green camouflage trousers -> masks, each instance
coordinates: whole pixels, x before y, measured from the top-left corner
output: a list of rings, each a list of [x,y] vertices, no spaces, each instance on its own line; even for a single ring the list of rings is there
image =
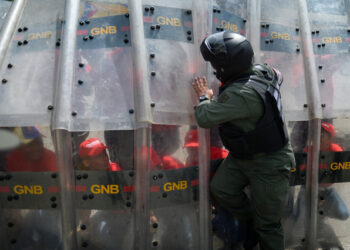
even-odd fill
[[[284,250],[284,237],[281,219],[287,196],[289,185],[290,161],[285,162],[277,165],[275,161],[269,165],[269,160],[260,159],[259,161],[238,160],[229,155],[222,163],[215,174],[210,186],[211,192],[218,204],[232,213],[238,220],[245,221],[253,220],[255,229],[258,234],[260,249],[265,250]],[[243,190],[249,185],[249,198]]]

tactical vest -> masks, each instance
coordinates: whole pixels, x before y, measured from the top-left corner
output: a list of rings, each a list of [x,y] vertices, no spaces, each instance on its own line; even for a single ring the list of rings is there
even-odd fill
[[[277,151],[283,148],[288,143],[288,135],[283,116],[280,92],[279,90],[283,80],[280,72],[261,65],[255,65],[253,68],[254,74],[239,79],[234,83],[241,82],[255,90],[261,98],[264,104],[264,114],[258,121],[254,130],[247,132],[229,122],[223,123],[219,127],[220,136],[224,145],[236,159],[253,159],[254,155],[262,153],[269,154]]]

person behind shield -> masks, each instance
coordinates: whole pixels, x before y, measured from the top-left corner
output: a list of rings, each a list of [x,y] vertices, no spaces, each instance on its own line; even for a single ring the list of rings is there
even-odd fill
[[[79,147],[79,155],[81,159],[81,164],[77,165],[79,170],[94,170],[115,171],[122,171],[121,167],[116,163],[110,161],[106,151],[108,147],[102,143],[99,139],[95,138],[89,138],[81,143]]]
[[[31,127],[18,127],[14,128],[13,132],[19,138],[20,142],[20,146],[16,149],[9,153],[7,157],[7,163],[8,171],[13,171],[44,172],[57,171],[55,153],[50,150],[45,148],[43,141],[43,136],[37,127],[33,126]]]
[[[190,167],[191,166],[198,166],[199,164],[199,146],[198,133],[197,129],[190,129],[186,134],[184,147],[187,151],[186,166]],[[216,170],[216,163],[227,157],[228,153],[228,151],[222,147],[221,143],[217,143],[215,139],[215,133],[211,131],[210,138],[210,152],[211,168],[211,172],[213,175]]]
[[[331,225],[327,222],[327,218],[346,221],[348,219],[350,214],[349,209],[332,183],[325,183],[321,181],[324,175],[320,175],[318,194],[318,207],[317,228],[319,229],[317,232],[317,241],[320,247],[324,249],[336,248],[339,249],[344,249],[341,242],[338,238]],[[320,148],[320,152],[341,152],[343,151],[342,147],[334,142],[335,132],[334,126],[328,122],[322,122],[321,125]],[[295,218],[296,222],[295,225],[300,226],[305,220],[306,213],[305,210],[306,205],[305,196],[305,188],[303,185],[299,192],[296,204],[296,208]],[[303,152],[308,152],[309,148],[305,148]],[[320,164],[320,170],[322,167]]]
[[[350,214],[348,207],[339,194],[336,189],[331,183],[319,183],[319,192],[318,211],[322,211],[322,215],[320,214],[318,218],[318,223],[324,229],[319,231],[319,238],[324,238],[326,242],[322,242],[320,239],[320,244],[327,247],[332,244],[339,248],[339,249],[343,249],[342,243],[338,238],[332,227],[325,222],[326,218],[330,218],[344,221],[348,219]],[[326,122],[322,122],[321,125],[320,152],[342,152],[343,148],[339,144],[334,143],[335,131],[334,126],[330,123]]]
[[[150,149],[151,153],[151,160],[152,162],[158,158],[160,159],[161,163],[160,167],[164,170],[171,169],[180,169],[186,166],[179,160],[174,157],[174,153],[177,151],[180,146],[179,126],[173,125],[168,125],[152,124],[152,140],[151,138],[152,145]],[[154,168],[154,164],[151,164],[151,170],[155,169]]]
[[[230,153],[221,164],[215,174],[210,185],[210,191],[217,204],[232,213],[239,221],[241,225],[245,225],[248,237],[243,245],[245,249],[253,249],[258,242],[261,250],[284,250],[284,236],[281,219],[289,185],[289,174],[291,167],[295,166],[294,155],[289,140],[282,112],[280,89],[283,80],[280,72],[266,64],[262,65],[253,65],[253,50],[249,42],[244,36],[227,31],[211,35],[204,39],[200,47],[204,60],[209,61],[216,72],[216,76],[222,83],[217,101],[213,100],[213,90],[208,88],[206,78],[195,77],[192,85],[199,99],[199,104],[195,110],[195,117],[199,126],[203,128],[210,128],[218,126],[223,144]],[[250,199],[246,194],[243,189],[250,185]]]
[[[17,230],[13,232],[17,242],[14,249],[60,249],[62,238],[60,232],[59,227],[51,226],[60,224],[60,220],[56,213],[52,210],[36,209],[26,210],[26,213],[11,211],[10,215],[5,215],[5,218],[13,222],[16,226]],[[57,172],[55,152],[45,148],[43,140],[44,135],[40,132],[38,127],[34,126],[28,127],[20,127],[12,128],[13,133],[19,138],[20,145],[15,149],[7,154],[7,167],[8,172]],[[27,174],[25,182],[32,182],[30,173]],[[9,249],[5,246],[0,249]]]

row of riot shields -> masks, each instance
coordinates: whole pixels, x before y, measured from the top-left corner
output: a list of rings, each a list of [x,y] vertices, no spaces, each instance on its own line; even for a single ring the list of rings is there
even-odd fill
[[[76,228],[78,247],[92,249],[133,249],[135,229],[135,178],[137,174],[133,165],[134,155],[121,152],[121,148],[134,148],[133,131],[90,131],[73,133],[72,140],[74,176]],[[50,130],[46,127],[33,127],[5,128],[19,139],[21,146],[1,151],[0,199],[2,211],[1,221],[6,249],[62,249],[61,202],[59,181],[60,175],[57,170],[56,156]],[[149,193],[150,210],[148,233],[150,247],[165,249],[171,249],[175,246],[187,249],[199,249],[199,224],[198,207],[199,193],[198,130],[193,126],[153,125],[151,143],[149,147],[143,149],[144,157],[150,156]],[[318,226],[317,241],[320,247],[339,248],[347,246],[347,232],[349,212],[348,204],[347,183],[350,179],[348,172],[350,168],[347,138],[349,134],[343,118],[332,121],[335,128],[333,140],[327,147],[327,134],[322,135],[319,168]],[[301,247],[305,241],[305,188],[307,165],[307,122],[290,123],[292,140],[298,165],[291,170],[289,198],[285,208],[284,221],[286,237],[286,245],[292,249]],[[218,165],[228,152],[223,149],[216,132],[212,130],[210,143],[211,174],[215,174]],[[226,243],[219,231],[214,231],[214,248],[222,247]],[[220,219],[213,216],[213,223]],[[323,127],[331,123],[324,121]],[[329,151],[329,147],[334,148],[334,152]],[[238,226],[235,232],[239,235]]]
[[[73,1],[16,0],[12,5],[4,1],[0,2],[0,23],[3,33],[10,24],[6,21],[15,5],[21,8],[17,15],[15,28],[5,36],[11,38],[0,51],[5,51],[1,67],[0,104],[0,234],[4,249],[234,249],[242,243],[239,222],[229,214],[221,213],[211,203],[208,190],[210,178],[227,154],[215,129],[206,132],[196,126],[193,114],[196,99],[191,89],[192,78],[197,75],[206,75],[216,94],[220,83],[216,81],[211,69],[205,67],[199,52],[199,45],[206,33],[213,33],[227,30],[249,36],[254,46],[256,62],[271,64],[284,74],[284,82],[281,90],[284,112],[297,164],[291,171],[289,196],[283,219],[287,249],[345,249],[350,246],[348,226],[350,196],[347,191],[349,179],[349,106],[347,102],[349,50],[349,0],[336,0],[331,3],[322,0],[294,1],[196,0],[80,1],[73,22],[71,16]],[[317,84],[320,116],[313,116],[312,96],[306,90],[311,84]],[[305,25],[301,24],[302,3],[306,3],[309,34],[304,37]],[[314,217],[313,237],[308,231],[310,210]],[[313,81],[304,66],[311,63],[314,58]],[[69,41],[73,41],[73,53],[66,53]],[[69,135],[65,140],[59,137],[62,130]],[[307,51],[304,45],[309,41],[313,51]],[[72,66],[65,64],[67,57],[71,58]],[[69,72],[70,78],[63,77],[61,72]],[[256,17],[260,17],[259,23],[253,23]]]
[[[67,13],[73,1],[18,1],[22,8],[8,45],[1,70],[2,80],[1,91],[1,128],[6,140],[1,148],[0,200],[1,220],[1,232],[4,249],[151,249],[198,249],[200,244],[199,213],[199,135],[193,119],[193,93],[189,92],[191,76],[200,67],[194,61],[194,48],[195,38],[193,12],[202,10],[192,7],[192,1],[182,1],[175,4],[146,2],[136,4],[142,11],[142,23],[144,27],[144,47],[147,57],[146,75],[149,86],[146,103],[138,104],[134,99],[134,79],[138,77],[133,72],[132,41],[130,4],[126,1],[81,1],[74,35],[75,41],[73,77],[68,83],[70,92],[62,93],[59,87],[62,55],[70,37],[64,35],[70,25]],[[152,123],[145,125],[138,123],[139,105],[146,106],[152,113]],[[147,137],[140,144],[138,128],[146,125]],[[57,129],[69,130],[69,138],[63,142]],[[60,111],[60,102],[69,103],[67,110]],[[69,118],[55,117],[61,111]],[[73,173],[73,179],[67,181],[67,172]],[[139,203],[148,207],[141,213]],[[202,25],[202,20],[196,20],[196,28]],[[141,220],[146,222],[144,226],[139,225]],[[148,180],[139,180],[141,175]],[[39,9],[42,15],[35,15]]]
[[[134,155],[125,151],[132,151],[134,144],[134,132],[130,130],[92,131],[72,133],[72,145],[74,173],[74,199],[76,219],[76,237],[79,249],[135,249],[135,190],[137,172],[134,166]],[[19,139],[17,146],[1,151],[0,195],[2,232],[6,249],[62,249],[62,226],[60,209],[62,208],[60,193],[61,188],[59,183],[60,173],[57,168],[54,144],[49,128],[38,126],[1,128]],[[147,234],[150,246],[165,249],[181,248],[198,249],[199,235],[199,218],[198,214],[199,186],[198,150],[199,145],[197,128],[192,126],[162,125],[153,125],[150,145],[142,149],[142,156],[146,158],[150,156],[149,165],[149,216],[147,226]]]

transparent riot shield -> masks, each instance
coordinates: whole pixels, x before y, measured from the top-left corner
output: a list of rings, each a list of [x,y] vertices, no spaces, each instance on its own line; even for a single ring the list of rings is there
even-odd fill
[[[119,130],[118,131],[72,132],[72,140],[73,162],[75,170],[75,196],[77,227],[77,235],[78,247],[90,249],[134,249],[134,217],[135,199],[134,193],[135,189],[134,184],[135,173],[133,165],[133,146],[134,148],[133,135],[134,131],[130,130],[127,131]],[[122,153],[121,148],[130,149]]]
[[[37,1],[29,1],[25,6],[9,46],[0,71],[2,76],[0,117],[1,126],[18,138],[20,143],[17,147],[1,151],[1,173],[2,190],[1,195],[2,235],[6,235],[4,242],[4,249],[61,249],[61,237],[60,197],[54,145],[51,136],[49,126],[51,116],[54,80],[56,75],[57,51],[59,44],[58,38],[62,19],[62,13],[64,6],[63,2],[48,1],[44,3]],[[38,8],[43,11],[41,16],[36,15]],[[39,124],[39,127],[33,126]]]
[[[197,66],[194,61],[198,48],[194,48],[194,19],[192,11],[192,1],[143,1],[144,28],[148,58],[148,64],[149,90],[152,102],[144,105],[151,105],[152,109],[152,114],[154,123],[163,124],[188,124],[193,123],[193,97],[191,89],[191,82]]]
[[[134,106],[131,49],[131,41],[128,5],[123,2],[119,3],[113,3],[98,1],[81,1],[79,23],[77,33],[75,78],[72,85],[71,110],[66,111],[72,113],[71,119],[64,126],[71,131],[72,141],[72,158],[75,171],[75,201],[78,247],[94,249],[135,249],[135,178],[137,174],[134,163],[134,131],[134,117],[137,110]]]
[[[301,53],[301,49],[299,29],[298,7],[296,1],[277,1],[263,0],[261,3],[261,38],[260,42],[261,50],[261,61],[267,63],[281,71],[284,79],[281,89],[283,107],[287,120],[293,121],[300,120],[307,120],[307,103],[305,89],[305,85],[303,63]]]
[[[315,1],[308,1],[309,14],[312,30],[315,57],[318,69],[318,81],[319,85],[323,111],[325,118],[344,117],[349,117],[347,103],[345,101],[348,90],[347,84],[348,74],[347,69],[349,58],[349,44],[348,13],[344,1],[334,1],[331,5],[326,7],[326,3]]]
[[[288,128],[292,147],[295,154],[296,161],[297,163],[295,167],[291,169],[290,178],[290,187],[286,204],[283,216],[283,224],[285,235],[285,247],[288,249],[297,249],[302,246],[305,242],[305,187],[307,163],[307,152],[305,152],[307,147],[308,129],[308,121],[297,121],[295,122],[288,122]],[[301,198],[303,199],[303,204],[299,203]]]
[[[349,245],[349,235],[347,231],[349,214],[349,204],[347,191],[348,173],[348,148],[349,144],[347,140],[349,131],[348,126],[348,121],[344,119],[335,119],[333,120],[322,120],[321,126],[318,178],[319,182],[317,208],[317,221],[316,246],[320,248],[333,249],[346,249]],[[300,247],[304,246],[305,242],[304,232],[306,211],[305,212],[306,202],[305,185],[306,173],[306,155],[309,148],[304,148],[304,152],[296,151],[297,167],[292,170],[290,183],[294,187],[291,190],[287,208],[288,215],[285,219],[285,225],[289,228],[293,228],[293,231],[287,231],[286,238],[286,244],[288,248]],[[299,131],[292,139],[295,145],[306,144],[305,140],[300,139],[307,134],[307,123],[303,122],[293,124],[296,128],[295,131]],[[297,134],[301,135],[298,140]]]
[[[349,151],[349,144],[347,139],[349,136],[349,121],[345,119],[336,119],[332,120],[323,120],[321,127],[320,161],[319,176],[318,216],[317,227],[317,241],[320,247],[325,248],[347,249],[350,245],[350,235],[346,229],[349,227],[349,195],[347,190],[349,189]]]
[[[320,90],[320,97],[324,120],[321,126],[321,132],[319,180],[319,192],[317,226],[317,242],[320,247],[332,247],[340,249],[347,248],[349,245],[348,240],[349,236],[345,230],[341,231],[346,225],[346,221],[349,215],[347,197],[345,189],[347,188],[346,159],[347,144],[346,140],[348,132],[347,124],[347,120],[343,119],[348,117],[347,111],[347,102],[342,101],[345,97],[347,90],[346,84],[347,80],[347,74],[345,69],[349,56],[348,40],[349,8],[348,1],[335,1],[328,5],[322,1],[308,1],[308,9],[314,46],[315,60],[317,64],[318,78],[318,82]],[[331,145],[327,148],[325,145]]]
[[[15,124],[19,126],[38,124],[48,125],[50,121],[51,111],[53,108],[53,93],[56,74],[56,68],[58,60],[58,50],[60,43],[61,24],[62,20],[62,14],[64,7],[64,1],[43,1],[33,1],[28,1],[16,29],[0,70],[2,81],[0,93],[1,99],[0,103],[1,123],[4,126],[11,126]],[[42,9],[42,15],[37,15],[37,9]]]
[[[164,249],[185,249],[208,248],[208,244],[203,248],[200,241],[206,242],[208,237],[205,231],[209,229],[206,224],[207,220],[204,214],[208,211],[207,202],[200,207],[200,202],[206,202],[199,198],[200,193],[204,198],[208,193],[207,189],[201,191],[197,188],[200,176],[200,171],[206,172],[205,166],[201,171],[193,166],[185,166],[185,154],[183,148],[184,139],[190,124],[194,124],[193,107],[195,105],[193,91],[191,85],[194,75],[203,74],[204,70],[202,61],[199,56],[199,44],[203,38],[206,25],[206,20],[202,13],[207,13],[207,6],[198,4],[193,1],[150,1],[144,0],[142,4],[147,67],[145,76],[149,85],[144,91],[144,106],[151,107],[151,143],[140,151],[147,150],[149,159],[148,179],[149,197],[149,221],[145,222],[151,226],[147,231],[146,248],[153,247]],[[201,167],[197,158],[197,166]],[[200,227],[205,225],[206,229]]]
[[[188,126],[164,125],[160,125],[152,124],[152,131],[150,185],[150,226],[149,235],[152,246],[162,249],[197,249],[199,246],[199,215],[198,210],[199,192],[198,188],[199,180],[199,174],[198,150],[199,144],[197,130]]]
[[[1,168],[0,177],[0,193],[1,225],[0,230],[3,237],[2,249],[62,249],[61,219],[60,212],[61,205],[57,170],[56,163],[56,158],[49,128],[44,126],[32,126],[30,127],[2,127],[1,129],[11,133],[17,138],[18,144],[14,147],[2,148],[0,155]]]
[[[132,129],[134,126],[134,115],[135,110],[133,96],[130,27],[127,1],[121,1],[118,3],[111,3],[100,1],[81,1],[80,8],[80,18],[77,33],[77,39],[75,61],[75,79],[72,87],[71,106],[71,110],[67,111],[72,113],[71,120],[66,126],[72,131],[127,129]]]

